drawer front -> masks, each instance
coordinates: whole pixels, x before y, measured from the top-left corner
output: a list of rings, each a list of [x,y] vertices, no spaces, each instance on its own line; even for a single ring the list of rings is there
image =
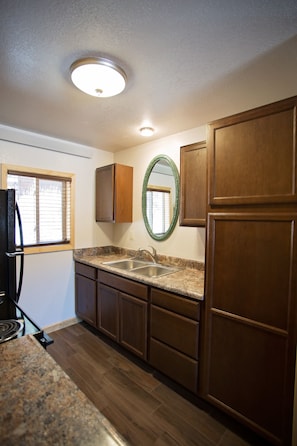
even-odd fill
[[[198,362],[153,339],[150,340],[150,363],[153,367],[191,391],[196,393],[198,385]]]
[[[75,262],[75,273],[80,274],[91,279],[96,279],[96,275],[97,269],[91,266],[86,265],[78,262]]]
[[[151,337],[159,340],[185,354],[190,356],[195,359],[198,359],[199,324],[199,323],[161,308],[151,305]]]
[[[137,297],[143,300],[148,300],[148,288],[146,285],[139,283],[133,281],[116,275],[116,274],[109,273],[98,269],[97,278],[100,282],[115,288],[120,291],[125,292],[129,294]]]
[[[161,290],[160,289],[152,288],[151,293],[151,297],[152,303],[157,305],[161,307],[175,312],[198,321],[200,318],[200,303],[194,300]]]

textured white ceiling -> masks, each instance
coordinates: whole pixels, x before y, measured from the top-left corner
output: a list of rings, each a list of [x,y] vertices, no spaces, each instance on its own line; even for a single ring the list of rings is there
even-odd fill
[[[6,0],[0,0],[0,123],[111,151],[117,151],[148,141],[139,135],[137,129],[146,121],[156,128],[155,139],[198,126],[214,119],[297,94],[297,0],[165,0]],[[69,68],[74,59],[93,55],[111,57],[122,66],[128,75],[127,87],[121,95],[111,98],[93,98],[82,93],[70,83]]]

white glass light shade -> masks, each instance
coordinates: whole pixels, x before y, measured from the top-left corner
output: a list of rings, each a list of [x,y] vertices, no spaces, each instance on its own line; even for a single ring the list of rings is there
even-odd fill
[[[147,137],[152,135],[154,133],[154,129],[151,127],[141,127],[143,128],[139,128],[141,129],[139,130],[142,136],[147,136]]]
[[[70,67],[72,81],[77,88],[90,95],[97,97],[108,97],[116,95],[120,93],[124,90],[126,83],[126,74],[120,67],[109,60],[104,58],[87,58],[76,61]]]

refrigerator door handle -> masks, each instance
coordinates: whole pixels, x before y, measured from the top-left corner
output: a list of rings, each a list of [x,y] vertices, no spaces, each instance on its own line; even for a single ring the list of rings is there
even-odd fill
[[[15,251],[21,256],[20,260],[20,264],[19,279],[18,288],[16,294],[17,301],[18,303],[20,297],[22,286],[23,281],[24,261],[24,249],[23,232],[21,216],[18,204],[16,202],[16,212],[19,226],[20,242],[20,248]]]
[[[6,252],[6,255],[11,258],[23,255],[24,253],[25,252],[21,249],[16,249],[16,251],[12,252]]]

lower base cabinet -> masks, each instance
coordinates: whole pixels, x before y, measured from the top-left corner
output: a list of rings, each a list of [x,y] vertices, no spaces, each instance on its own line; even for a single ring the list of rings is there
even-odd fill
[[[198,369],[199,335],[200,303],[196,301],[188,299],[178,295],[153,288],[151,292],[150,345],[150,364],[156,369],[194,393],[198,392]]]
[[[200,302],[156,288],[151,288],[144,284],[77,262],[75,266],[76,300],[76,312],[79,317],[98,329],[102,333],[151,365],[154,368],[192,392],[197,393],[198,389],[199,332],[200,310]],[[149,307],[149,294],[151,298],[151,302]]]
[[[106,272],[98,270],[97,295],[97,328],[103,333],[142,359],[147,361],[147,318],[148,296],[148,288],[147,286],[119,276]]]
[[[97,272],[96,268],[76,262],[75,265],[75,305],[76,313],[80,318],[84,320],[92,326],[96,326],[96,306],[96,280]]]

